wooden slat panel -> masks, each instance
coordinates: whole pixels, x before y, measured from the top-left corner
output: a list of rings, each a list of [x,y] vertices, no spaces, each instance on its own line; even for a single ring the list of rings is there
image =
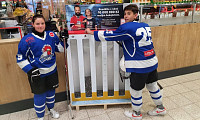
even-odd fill
[[[0,43],[0,49],[1,47],[0,54],[0,97],[0,104],[11,103],[9,102],[19,101],[24,99],[28,99],[33,97],[33,95],[31,92],[26,73],[19,68],[16,62],[16,56],[18,48],[18,42],[15,41],[11,42],[6,42],[6,44],[2,43]],[[64,57],[63,53],[56,53],[57,59],[57,63],[59,79],[59,86],[57,90],[56,88],[56,92],[62,92],[66,90],[65,87],[65,79],[64,61]]]
[[[168,26],[152,27],[152,39],[154,43],[155,50],[158,57],[159,63],[158,71],[160,72],[179,68],[191,66],[200,64],[200,62],[199,58],[200,54],[198,51],[199,46],[200,42],[199,43],[200,33],[200,23],[194,23],[192,24],[176,25]]]

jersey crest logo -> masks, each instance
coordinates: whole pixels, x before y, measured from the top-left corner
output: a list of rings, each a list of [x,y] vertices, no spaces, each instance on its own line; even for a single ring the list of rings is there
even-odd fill
[[[52,32],[50,32],[49,35],[50,37],[54,37],[54,33]]]
[[[25,41],[29,44],[30,44],[35,41],[33,37],[28,37]]]
[[[40,58],[39,59],[41,63],[45,62],[46,61],[51,60],[54,55],[52,52],[52,47],[49,45],[47,44],[43,46],[42,50],[42,54]]]

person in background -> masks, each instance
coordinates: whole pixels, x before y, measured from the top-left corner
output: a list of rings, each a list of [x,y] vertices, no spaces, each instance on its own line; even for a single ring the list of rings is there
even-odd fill
[[[92,13],[90,9],[86,9],[85,12],[86,18],[83,20],[86,20],[86,26],[85,24],[86,28],[94,29],[97,30],[97,26],[95,18],[92,17]]]
[[[141,109],[142,105],[142,91],[146,84],[146,86],[156,106],[156,108],[148,112],[149,115],[164,115],[166,114],[166,110],[164,106],[163,107],[162,96],[160,89],[157,84],[158,77],[157,70],[158,64],[158,60],[155,53],[151,35],[151,30],[148,24],[144,23],[140,23],[136,21],[138,14],[138,6],[134,4],[130,4],[124,8],[124,15],[125,23],[120,26],[119,27],[119,28],[114,31],[91,31],[88,27],[85,31],[90,34],[94,34],[94,37],[96,41],[121,41],[123,45],[123,49],[125,60],[125,64],[126,72],[130,72],[131,73],[130,78],[130,90],[132,107],[132,111],[125,111],[124,113],[127,117],[138,120],[142,119]]]
[[[55,96],[55,90],[59,85],[57,68],[56,63],[56,56],[55,52],[64,52],[64,43],[61,41],[59,39],[55,33],[51,31],[45,31],[45,20],[43,16],[41,15],[34,15],[32,21],[33,28],[32,33],[31,33],[23,37],[19,43],[18,48],[18,52],[16,56],[17,62],[17,63],[22,70],[28,75],[28,78],[32,93],[34,94],[34,106],[38,119],[39,120],[44,120],[45,108],[46,105],[48,109],[48,110],[52,117],[56,119],[59,118],[59,113],[54,110]],[[68,47],[67,43],[66,44]]]
[[[72,30],[78,30],[85,29],[85,22],[87,21],[84,21],[85,17],[81,14],[81,10],[79,5],[75,5],[74,8],[75,14],[71,17],[70,22],[70,26]]]

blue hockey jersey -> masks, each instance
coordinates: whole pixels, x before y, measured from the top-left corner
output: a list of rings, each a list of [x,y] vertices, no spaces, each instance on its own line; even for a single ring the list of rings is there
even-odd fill
[[[158,60],[155,53],[151,36],[151,30],[148,24],[144,23],[140,23],[133,21],[135,22],[130,22],[122,24],[119,28],[114,31],[94,31],[94,36],[96,41],[122,41],[123,46],[123,50],[125,59],[125,64],[126,72],[145,73],[146,73],[150,72],[154,70],[158,67]]]
[[[51,31],[45,31],[44,34],[44,38],[39,37],[39,36],[34,34],[34,33],[29,34],[23,37],[19,43],[18,48],[18,52],[16,56],[17,60],[17,63],[22,70],[27,73],[30,70],[34,67],[40,68],[39,69],[42,78],[43,77],[49,75],[55,72],[57,68],[56,65],[56,57],[55,52],[64,52],[64,46],[63,42],[61,42],[55,33]]]

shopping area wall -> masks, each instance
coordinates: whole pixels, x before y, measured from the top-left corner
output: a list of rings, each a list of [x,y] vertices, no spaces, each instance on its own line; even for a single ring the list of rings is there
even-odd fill
[[[166,26],[152,27],[152,39],[154,43],[155,50],[158,57],[159,63],[158,71],[161,72],[181,68],[198,65],[200,65],[200,54],[198,51],[200,44],[200,23],[191,23],[193,24],[174,25]],[[1,105],[14,102],[19,101],[25,100],[33,98],[33,95],[30,90],[29,84],[27,79],[27,75],[20,69],[16,63],[16,56],[19,40],[20,39],[11,39],[9,40],[0,40],[0,97],[0,103]],[[66,84],[65,80],[64,57],[63,53],[57,53],[57,63],[59,75],[60,85],[56,92],[57,93],[65,92],[65,88]]]

